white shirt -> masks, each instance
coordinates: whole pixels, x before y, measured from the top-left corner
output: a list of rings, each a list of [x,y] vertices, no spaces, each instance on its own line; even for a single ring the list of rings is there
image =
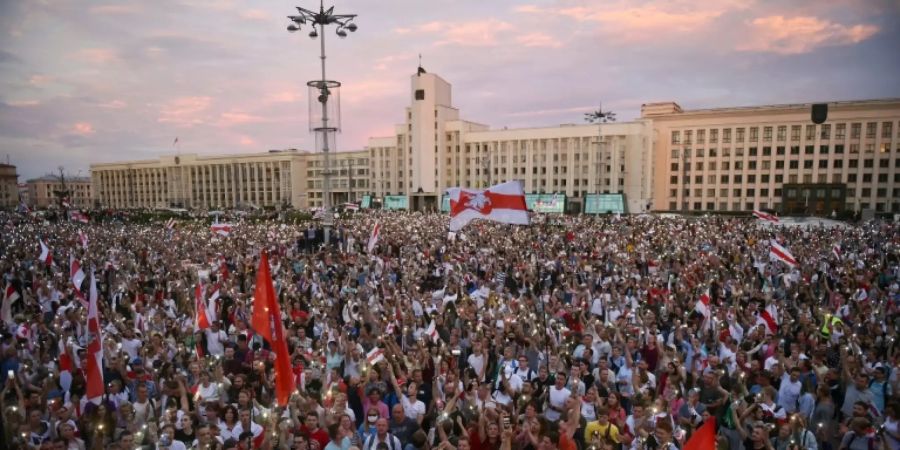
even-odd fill
[[[221,330],[215,332],[210,329],[205,330],[207,342],[207,350],[212,355],[217,355],[221,356],[224,355],[224,347],[223,343],[227,342],[227,334]]]
[[[557,389],[555,385],[549,388],[549,404],[554,408],[548,408],[545,413],[545,417],[549,420],[555,422],[559,420],[561,416],[561,413],[555,409],[563,410],[566,399],[571,396],[571,391],[564,387],[561,389]]]
[[[426,407],[424,403],[417,399],[413,399],[416,401],[410,401],[409,397],[405,395],[401,395],[401,403],[403,407],[405,416],[417,421],[420,416],[424,416],[426,412]]]
[[[253,439],[254,439],[261,435],[263,431],[263,427],[256,423],[251,421],[250,431],[252,434]],[[234,438],[238,438],[245,431],[243,428],[242,423],[238,422],[235,426],[231,432]]]
[[[130,339],[125,339],[121,340],[122,345],[122,349],[129,355],[129,359],[133,360],[139,356],[139,351],[143,344],[141,340],[136,338]]]
[[[477,355],[473,353],[468,356],[467,361],[470,367],[472,367],[476,374],[476,375],[480,375],[485,363],[485,359],[483,355]],[[479,380],[479,381],[483,381],[483,378]]]

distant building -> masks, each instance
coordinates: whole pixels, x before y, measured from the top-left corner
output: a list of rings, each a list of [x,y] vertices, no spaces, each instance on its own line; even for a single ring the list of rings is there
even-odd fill
[[[28,205],[32,207],[43,208],[58,204],[58,199],[56,192],[64,189],[68,191],[67,201],[72,208],[88,209],[93,207],[91,178],[85,177],[66,177],[62,179],[57,175],[50,174],[38,178],[27,180],[28,190]]]
[[[487,125],[461,120],[459,111],[451,103],[451,85],[439,76],[420,71],[411,76],[410,105],[405,112],[405,123],[397,125],[394,136],[370,138],[367,149],[371,163],[371,189],[376,197],[397,195],[409,197],[410,208],[419,210],[436,207],[446,189],[453,186],[484,187],[510,180],[521,180],[527,194],[564,194],[568,211],[581,212],[583,199],[589,194],[624,194],[628,212],[645,212],[651,197],[653,123],[647,119],[624,123],[576,124],[529,128],[491,130]]]
[[[18,175],[16,171],[16,166],[8,164],[0,164],[0,208],[5,208],[16,207],[19,203],[18,186]]]
[[[830,102],[827,121],[819,126],[811,122],[811,104],[802,104],[687,110],[672,102],[642,105],[642,118],[652,121],[655,132],[653,189],[654,209],[666,211],[749,211],[755,209],[771,209],[783,213],[797,213],[799,195],[810,212],[872,209],[877,212],[900,212],[900,99]],[[845,201],[843,208],[834,208],[836,198]],[[792,191],[784,192],[789,183]]]
[[[451,100],[451,84],[421,69],[410,77],[409,106],[391,136],[372,137],[363,151],[333,153],[332,204],[361,200],[391,208],[422,210],[446,208],[443,195],[451,186],[480,188],[511,180],[521,181],[532,205],[556,205],[559,197],[567,212],[726,211],[775,210],[782,213],[859,211],[900,212],[900,99],[831,102],[826,123],[817,126],[811,122],[811,104],[802,104],[687,110],[672,102],[642,104],[640,118],[630,122],[595,124],[567,124],[543,127],[492,130],[486,125],[464,120]],[[166,156],[156,160],[91,165],[96,200],[105,208],[160,207],[212,208],[293,206],[300,209],[324,205],[323,155],[319,153],[286,150],[251,154],[204,156]]]
[[[324,201],[322,172],[324,168],[323,155],[291,150],[274,150],[264,153],[205,156],[190,154],[162,157],[157,160],[131,161],[91,165],[91,174],[96,194],[95,198],[100,207],[125,208],[162,208],[177,207],[206,209],[229,208],[257,208],[290,206],[303,209],[322,205]],[[368,189],[369,177],[369,162],[365,152],[334,152],[332,159],[331,189],[333,204],[359,200]]]

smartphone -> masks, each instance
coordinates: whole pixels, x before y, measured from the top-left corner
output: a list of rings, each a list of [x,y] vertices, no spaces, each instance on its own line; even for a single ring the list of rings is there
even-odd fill
[[[451,350],[451,354],[454,356],[459,356],[461,353],[460,349],[456,348],[455,348]]]
[[[509,416],[503,416],[502,419],[503,428],[505,429],[509,429],[511,428],[511,424]]]

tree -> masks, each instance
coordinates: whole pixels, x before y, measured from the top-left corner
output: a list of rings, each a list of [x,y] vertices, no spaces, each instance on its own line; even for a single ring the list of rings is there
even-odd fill
[[[602,109],[602,103],[597,110],[587,113],[585,113],[585,121],[591,123],[602,123],[615,122],[616,118],[614,112],[608,111],[604,112]]]

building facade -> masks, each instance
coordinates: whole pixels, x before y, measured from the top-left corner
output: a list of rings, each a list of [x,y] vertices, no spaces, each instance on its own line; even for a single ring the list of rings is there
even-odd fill
[[[446,189],[457,186],[478,188],[512,180],[522,181],[526,193],[565,195],[568,213],[586,211],[590,202],[605,194],[622,195],[625,212],[664,211],[747,211],[763,208],[796,215],[802,202],[803,210],[820,214],[826,210],[900,212],[900,99],[829,103],[828,119],[821,125],[811,123],[811,104],[684,110],[674,102],[642,104],[640,119],[629,122],[494,130],[486,125],[464,120],[452,102],[452,86],[440,77],[420,69],[411,78],[408,108],[391,136],[370,138],[364,151],[332,152],[331,198],[334,205],[369,197],[375,202],[400,197],[402,207],[418,210],[438,210]],[[191,155],[169,156],[154,160],[91,165],[96,205],[119,208],[147,207],[226,208],[293,206],[298,209],[324,206],[324,159],[321,153],[287,150],[253,154],[206,156]]]
[[[26,182],[28,191],[27,200],[29,206],[35,208],[45,208],[58,204],[59,198],[55,192],[66,190],[68,193],[66,200],[71,207],[82,209],[91,208],[93,204],[93,191],[91,179],[87,177],[61,177],[57,175],[50,174],[39,178],[31,179]]]
[[[438,76],[420,71],[411,77],[410,105],[405,112],[405,123],[397,125],[394,136],[370,138],[367,149],[371,165],[371,190],[376,199],[392,195],[409,196],[411,209],[431,209],[436,207],[446,189],[454,186],[483,187],[511,180],[521,180],[527,193],[562,194],[566,196],[570,211],[580,211],[582,199],[589,193],[623,193],[630,212],[644,212],[650,203],[652,163],[652,120],[596,125],[566,125],[534,128],[491,130],[488,126],[460,119],[459,111],[451,104],[451,85]]]
[[[808,210],[813,211],[816,202],[832,202],[831,190],[813,187],[832,183],[845,185],[843,209],[851,211],[900,212],[900,141],[897,136],[900,117],[900,99],[829,103],[827,120],[819,126],[811,122],[811,104],[782,105],[685,111],[673,102],[642,105],[642,118],[652,120],[655,136],[654,157],[656,170],[653,176],[653,209],[663,211],[747,211],[755,209],[772,209],[779,212],[797,213],[796,199],[792,199],[790,208],[785,208],[785,194],[812,195],[812,199],[804,198],[804,204],[813,203]],[[793,186],[791,192],[784,192],[785,183]]]
[[[0,208],[14,208],[19,204],[18,179],[18,175],[16,170],[16,166],[8,164],[0,164]]]
[[[133,161],[91,165],[91,175],[96,190],[95,203],[98,208],[189,208],[204,209],[241,208],[245,209],[294,207],[301,208],[320,206],[324,201],[322,172],[324,168],[323,155],[291,150],[274,150],[264,153],[205,156],[190,154],[162,157],[157,160]],[[331,181],[332,198],[337,202],[356,200],[364,194],[364,188],[368,186],[368,161],[364,152],[343,152],[334,154],[332,161],[335,173]]]

